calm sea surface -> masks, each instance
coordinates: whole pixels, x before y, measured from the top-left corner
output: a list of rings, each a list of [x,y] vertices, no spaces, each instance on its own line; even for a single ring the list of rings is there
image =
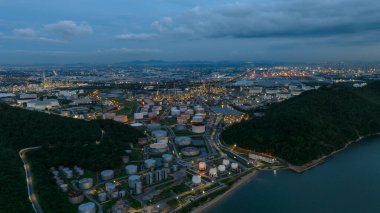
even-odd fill
[[[206,212],[209,213],[232,212],[263,212],[267,213],[278,212],[309,213],[380,213],[380,137],[372,137],[350,146],[349,148],[327,160],[326,162],[302,174],[298,174],[290,171],[277,171],[277,176],[272,172],[259,171],[256,176],[247,184],[239,188],[223,200],[215,205]]]

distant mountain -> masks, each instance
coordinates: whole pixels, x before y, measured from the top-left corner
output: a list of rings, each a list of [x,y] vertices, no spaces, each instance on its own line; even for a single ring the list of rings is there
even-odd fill
[[[298,165],[302,165],[344,147],[350,141],[355,140],[361,136],[366,136],[380,132],[380,82],[376,81],[363,88],[354,88],[350,85],[338,85],[326,87],[322,87],[317,90],[305,92],[301,95],[271,106],[263,117],[254,118],[248,121],[234,125],[229,128],[222,133],[222,139],[228,144],[236,144],[241,147],[252,149],[261,152],[271,153],[275,156],[282,158],[292,164]]]

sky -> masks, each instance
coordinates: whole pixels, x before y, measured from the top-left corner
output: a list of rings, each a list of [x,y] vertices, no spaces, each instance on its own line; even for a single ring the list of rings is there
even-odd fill
[[[139,60],[158,60],[175,61],[180,60],[243,61],[323,62],[328,61],[380,61],[380,1],[376,0],[245,0],[236,1],[214,0],[65,0],[0,0],[0,64],[64,63],[109,63]]]

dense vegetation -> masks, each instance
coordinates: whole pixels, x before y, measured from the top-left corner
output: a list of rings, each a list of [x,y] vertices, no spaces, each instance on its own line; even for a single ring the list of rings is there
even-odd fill
[[[49,167],[61,165],[69,166],[78,165],[86,169],[97,171],[108,168],[113,168],[122,164],[121,157],[125,149],[129,148],[129,144],[137,143],[137,138],[142,136],[141,132],[129,126],[107,120],[99,120],[90,122],[57,116],[13,107],[0,103],[0,161],[2,168],[0,174],[0,179],[2,184],[0,196],[1,204],[0,212],[27,212],[32,210],[31,206],[28,200],[25,180],[25,176],[22,163],[18,155],[18,151],[23,148],[38,146],[43,147],[39,150],[30,152],[28,156],[33,153],[32,171],[35,166],[37,171],[33,171],[33,176],[37,176],[42,177],[41,174],[45,175]],[[45,186],[54,186],[54,182]],[[49,198],[52,194],[45,195],[43,196]],[[101,138],[103,129],[105,133]],[[45,206],[50,205],[47,201]],[[95,143],[100,140],[100,144]]]
[[[341,148],[350,141],[354,140],[361,136],[365,136],[380,132],[380,82],[376,81],[363,88],[354,88],[348,85],[338,85],[326,87],[322,87],[317,90],[305,92],[299,96],[271,106],[266,112],[265,116],[256,118],[230,127],[222,133],[222,139],[228,144],[237,144],[242,147],[252,149],[261,152],[271,153],[293,164],[300,165],[311,161]]]

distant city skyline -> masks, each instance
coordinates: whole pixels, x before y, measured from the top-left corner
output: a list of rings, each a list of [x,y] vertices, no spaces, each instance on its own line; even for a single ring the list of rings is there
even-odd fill
[[[273,61],[296,62],[347,61],[380,61],[380,2],[373,0],[290,0],[286,1],[276,0],[243,0],[234,2],[223,0],[202,1],[146,0],[134,1],[130,0],[92,1],[88,0],[80,1],[69,0],[65,1],[32,1],[20,0],[8,1],[0,0],[0,64],[63,63],[109,63],[139,60],[155,60],[176,61],[180,60],[239,61]]]

